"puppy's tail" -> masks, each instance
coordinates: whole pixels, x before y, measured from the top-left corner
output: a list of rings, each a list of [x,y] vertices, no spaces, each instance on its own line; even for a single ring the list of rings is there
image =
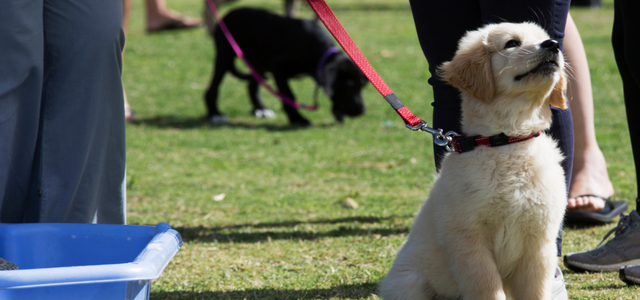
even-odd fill
[[[239,70],[235,64],[232,64],[231,70],[230,70],[233,75],[238,78],[244,80],[249,80],[253,78],[251,74],[245,73]]]

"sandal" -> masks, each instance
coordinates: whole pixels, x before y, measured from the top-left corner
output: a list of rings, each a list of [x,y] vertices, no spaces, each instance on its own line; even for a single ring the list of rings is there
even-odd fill
[[[611,199],[603,196],[593,194],[579,195],[578,197],[592,196],[600,198],[605,201],[605,207],[599,212],[591,212],[569,211],[565,212],[565,223],[572,224],[603,224],[612,222],[614,218],[624,212],[628,209],[628,205],[626,201],[611,201]]]
[[[170,30],[183,29],[195,28],[201,25],[201,21],[194,20],[187,18],[171,20],[170,21],[157,28],[147,28],[147,33],[153,33]]]

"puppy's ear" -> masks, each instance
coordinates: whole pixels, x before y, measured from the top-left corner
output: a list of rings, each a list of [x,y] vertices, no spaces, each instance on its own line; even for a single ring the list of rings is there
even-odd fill
[[[559,80],[554,87],[549,97],[549,101],[550,105],[562,109],[566,109],[568,108],[566,99],[565,94],[567,86],[567,80],[564,72],[562,72]]]
[[[487,103],[493,98],[494,92],[494,87],[491,63],[490,55],[482,41],[478,41],[469,47],[466,45],[457,51],[455,56],[452,61],[446,62],[438,68],[437,73],[444,81],[461,90],[465,91],[473,97]]]

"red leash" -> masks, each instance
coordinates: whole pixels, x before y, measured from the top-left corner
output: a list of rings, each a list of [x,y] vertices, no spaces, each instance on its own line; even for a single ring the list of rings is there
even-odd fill
[[[295,108],[303,108],[309,110],[313,110],[317,109],[317,105],[306,104],[302,104],[296,101],[277,91],[267,84],[265,80],[259,74],[253,66],[252,66],[244,55],[241,49],[233,37],[220,16],[212,0],[206,0],[209,7],[220,28],[226,37],[228,41],[232,47],[237,56],[242,59],[245,64],[249,69],[253,78],[257,81],[272,94],[281,99],[284,104],[291,106]]]
[[[378,74],[350,37],[333,13],[324,0],[306,0],[316,13],[320,19],[353,61],[362,71],[372,84],[403,119],[406,124],[413,126],[423,123],[423,121],[412,113],[395,95]]]
[[[350,37],[324,0],[306,0],[329,31],[342,47],[347,54],[362,71],[372,84],[392,107],[398,113],[405,123],[406,127],[414,131],[424,131],[432,134],[434,138],[434,143],[440,146],[446,146],[448,151],[454,151],[450,146],[453,137],[460,136],[457,132],[450,131],[444,134],[442,129],[437,129],[429,128],[428,124],[413,114],[398,98],[382,79],[368,61]]]
[[[539,136],[541,132],[534,133],[528,136],[522,137],[509,137],[503,134],[504,133],[488,137],[480,136],[466,137],[452,131],[443,134],[443,129],[437,129],[429,128],[427,123],[414,115],[397,97],[386,84],[374,69],[344,29],[324,0],[306,0],[318,16],[345,51],[363,72],[384,98],[396,111],[403,118],[407,128],[416,131],[423,131],[431,133],[434,138],[434,143],[440,146],[446,146],[447,151],[461,153],[471,151],[477,146],[486,146],[493,147],[522,142]]]

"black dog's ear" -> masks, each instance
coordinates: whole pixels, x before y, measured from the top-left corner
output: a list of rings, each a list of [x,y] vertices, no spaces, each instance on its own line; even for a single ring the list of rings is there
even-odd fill
[[[362,86],[365,86],[369,81],[367,77],[365,75],[360,69],[359,71],[361,79]]]
[[[351,75],[350,78],[359,78],[360,80],[360,85],[363,86],[369,81],[368,79],[362,71],[351,59],[347,58],[346,58],[344,63],[342,65],[342,70]]]

